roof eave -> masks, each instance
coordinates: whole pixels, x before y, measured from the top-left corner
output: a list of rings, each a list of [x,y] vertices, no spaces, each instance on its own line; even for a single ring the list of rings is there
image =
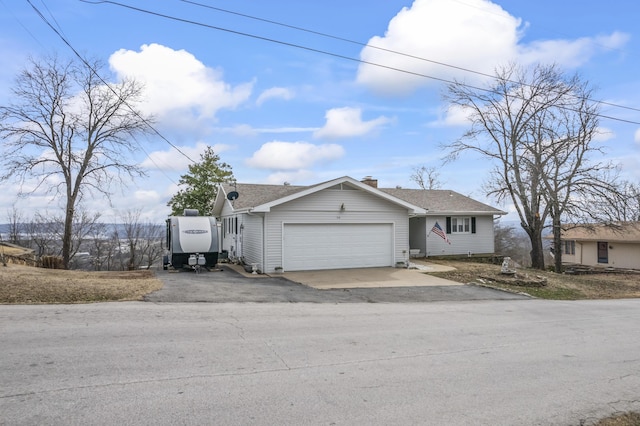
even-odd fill
[[[457,211],[439,211],[427,210],[426,213],[427,216],[431,216],[454,215],[474,215],[478,216],[482,215],[486,215],[499,216],[506,215],[509,213],[502,211],[465,211],[461,210]]]
[[[338,178],[313,186],[309,188],[272,201],[258,206],[254,207],[253,211],[258,212],[269,212],[272,207],[294,200],[331,187],[343,182],[347,182],[388,201],[406,208],[412,214],[425,214],[426,210],[420,207],[407,202],[380,190],[347,176],[344,177]]]

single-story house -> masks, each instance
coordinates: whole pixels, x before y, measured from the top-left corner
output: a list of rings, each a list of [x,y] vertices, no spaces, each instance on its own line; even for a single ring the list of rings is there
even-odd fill
[[[347,176],[310,186],[249,184],[221,184],[214,202],[214,214],[221,224],[221,248],[228,253],[230,258],[240,259],[264,272],[334,269],[407,265],[412,254],[424,256],[493,253],[494,247],[493,219],[504,212],[449,190],[417,190],[377,188],[377,180],[368,177],[361,181]]]
[[[561,231],[562,249],[562,260],[564,264],[574,264],[595,267],[609,267],[631,269],[640,269],[640,222],[625,222],[609,225],[597,225],[567,226]]]

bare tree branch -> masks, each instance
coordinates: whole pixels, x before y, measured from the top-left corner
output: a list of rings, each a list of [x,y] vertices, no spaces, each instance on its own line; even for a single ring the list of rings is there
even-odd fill
[[[489,91],[474,89],[459,83],[449,84],[445,98],[451,106],[461,108],[467,112],[471,125],[462,137],[446,146],[450,160],[454,160],[463,152],[471,151],[492,161],[494,165],[484,186],[485,192],[501,201],[510,201],[514,205],[524,229],[531,240],[531,263],[534,268],[544,268],[542,233],[549,218],[553,224],[557,271],[561,265],[560,234],[562,218],[578,212],[584,207],[574,201],[597,188],[604,192],[615,190],[615,181],[612,177],[613,164],[591,161],[601,151],[591,143],[598,130],[598,105],[592,102],[592,88],[577,76],[566,77],[555,65],[539,65],[529,70],[513,65],[498,69],[494,83]]]
[[[31,59],[27,67],[19,75],[12,90],[13,104],[0,106],[0,137],[5,140],[5,151],[13,153],[2,157],[3,173],[0,178],[16,180],[24,190],[24,184],[33,179],[37,182],[36,188],[45,187],[48,193],[59,195],[64,205],[64,230],[62,238],[62,253],[64,266],[68,267],[73,254],[72,235],[76,205],[87,195],[99,193],[109,198],[114,183],[123,184],[125,179],[145,174],[137,164],[129,159],[135,151],[134,136],[149,131],[147,124],[150,120],[134,109],[142,95],[142,87],[134,81],[127,79],[107,87],[98,73],[104,68],[100,61],[94,61],[88,66],[81,62],[63,61],[54,56],[39,60]]]

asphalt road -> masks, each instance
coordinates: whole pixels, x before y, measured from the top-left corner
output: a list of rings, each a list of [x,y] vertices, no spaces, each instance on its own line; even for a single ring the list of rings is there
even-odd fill
[[[200,425],[204,424],[231,425],[589,425],[596,419],[617,411],[640,410],[640,299],[631,300],[566,302],[535,300],[373,304],[361,303],[316,304],[300,303],[155,304],[142,302],[33,306],[0,306],[0,425]]]
[[[220,270],[197,274],[192,271],[175,272],[171,271],[158,271],[155,275],[165,283],[162,289],[145,297],[145,301],[161,303],[204,302],[210,303],[249,302],[265,303],[290,302],[329,303],[375,303],[457,301],[482,300],[503,300],[526,299],[526,296],[471,285],[447,286],[338,289],[334,290],[320,290],[308,287],[281,277],[262,276],[254,278],[248,278],[223,265]]]

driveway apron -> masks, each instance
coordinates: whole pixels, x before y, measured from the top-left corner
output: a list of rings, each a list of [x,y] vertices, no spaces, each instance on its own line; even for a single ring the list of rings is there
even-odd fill
[[[244,302],[263,303],[294,303],[298,302],[317,303],[413,303],[448,301],[496,300],[526,299],[526,296],[471,285],[453,284],[449,281],[440,286],[434,280],[431,285],[413,286],[409,280],[402,286],[402,279],[393,278],[392,285],[384,286],[372,286],[371,277],[377,272],[372,270],[367,282],[369,286],[340,285],[340,271],[332,271],[332,279],[336,279],[336,284],[324,286],[333,288],[325,289],[315,288],[303,282],[296,282],[300,275],[282,276],[254,275],[241,273],[229,265],[219,265],[219,269],[197,273],[190,271],[158,271],[156,275],[163,283],[163,288],[146,296],[145,301],[157,303],[240,303]],[[348,275],[343,282],[349,283]]]

